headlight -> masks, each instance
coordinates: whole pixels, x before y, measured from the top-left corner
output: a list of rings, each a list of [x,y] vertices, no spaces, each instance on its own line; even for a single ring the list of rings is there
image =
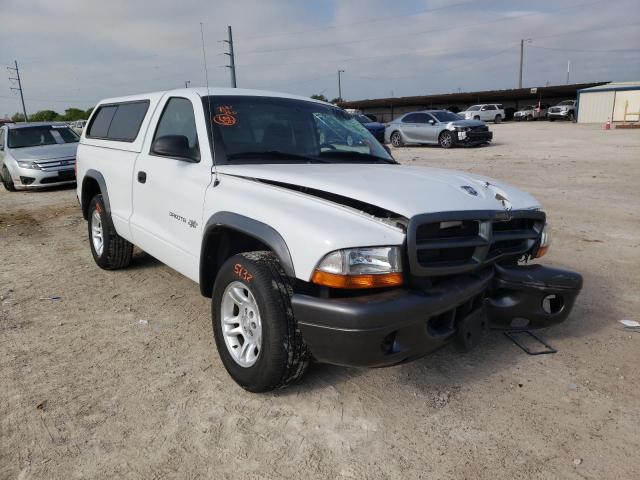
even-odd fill
[[[541,233],[539,245],[537,250],[533,258],[539,258],[545,255],[549,249],[551,240],[550,233],[550,229],[548,224],[545,224]]]
[[[35,169],[40,170],[40,168],[35,162],[29,161],[17,161],[18,165],[22,168],[31,169]]]
[[[392,246],[390,247],[367,247],[339,250],[329,253],[320,261],[313,274],[311,281],[316,284],[335,288],[350,289],[393,287],[403,284],[401,253],[400,247]]]

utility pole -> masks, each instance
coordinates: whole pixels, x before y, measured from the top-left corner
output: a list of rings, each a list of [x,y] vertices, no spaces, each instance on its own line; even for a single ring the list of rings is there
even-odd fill
[[[228,40],[224,40],[223,42],[228,43],[229,47],[229,52],[224,54],[229,56],[230,60],[230,64],[225,66],[230,69],[231,79],[231,85],[233,88],[237,88],[236,77],[235,63],[232,32],[232,27],[228,25]]]
[[[345,71],[346,70],[339,69],[338,72],[338,97],[342,102],[341,84],[341,73],[344,73]]]
[[[14,61],[15,67],[6,67],[11,72],[15,72],[16,77],[9,77],[9,80],[13,81],[17,81],[18,88],[13,87],[9,88],[13,91],[19,91],[21,99],[24,117],[24,121],[27,122],[27,114],[24,100],[23,91],[21,83],[17,61]]]
[[[524,44],[525,42],[529,43],[533,40],[529,39],[521,39],[520,46],[520,60],[519,73],[519,77],[518,88],[522,89],[523,71],[523,64],[524,48]]]
[[[569,84],[570,72],[570,60],[568,60],[567,65],[567,71],[566,82],[567,86]]]

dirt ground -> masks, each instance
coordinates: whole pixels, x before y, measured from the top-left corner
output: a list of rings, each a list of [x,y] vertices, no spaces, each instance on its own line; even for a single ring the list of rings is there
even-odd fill
[[[640,479],[640,333],[621,331],[618,319],[640,319],[640,131],[603,131],[597,126],[542,122],[491,126],[497,140],[490,147],[446,150],[430,147],[395,149],[395,157],[404,163],[455,168],[506,180],[534,194],[545,205],[555,235],[546,262],[581,271],[586,284],[571,317],[562,325],[542,331],[542,337],[559,350],[555,355],[528,356],[496,331],[476,351],[464,355],[449,347],[414,363],[383,369],[351,369],[315,364],[302,382],[285,390],[263,395],[249,394],[235,385],[223,369],[212,340],[208,300],[200,296],[198,286],[141,252],[127,271],[105,272],[94,265],[73,189],[0,195],[0,479],[200,478],[411,479],[423,478],[500,479],[515,478]]]

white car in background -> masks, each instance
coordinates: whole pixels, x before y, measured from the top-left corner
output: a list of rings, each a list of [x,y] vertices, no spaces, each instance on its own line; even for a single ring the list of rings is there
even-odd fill
[[[491,121],[499,124],[505,117],[505,112],[503,106],[500,104],[480,104],[471,106],[465,111],[458,113],[468,120],[474,120]]]
[[[81,135],[84,128],[86,126],[87,120],[78,120],[70,123],[70,127],[79,135]]]

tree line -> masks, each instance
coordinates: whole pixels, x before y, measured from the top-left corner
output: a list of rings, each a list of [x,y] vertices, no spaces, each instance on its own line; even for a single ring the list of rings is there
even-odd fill
[[[42,110],[28,116],[28,121],[32,122],[51,121],[69,121],[84,120],[88,119],[94,107],[92,107],[86,110],[71,107],[65,110],[64,115],[52,110]],[[25,120],[23,113],[16,113],[10,118],[14,122],[24,122]]]
[[[334,104],[342,103],[343,99],[339,97],[334,98],[330,101],[322,94],[314,94],[310,96],[310,98]]]

